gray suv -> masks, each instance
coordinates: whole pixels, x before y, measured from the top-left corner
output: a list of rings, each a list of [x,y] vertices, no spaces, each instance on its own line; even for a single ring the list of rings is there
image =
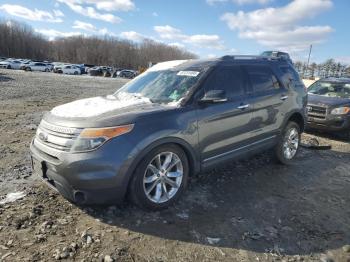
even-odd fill
[[[158,63],[111,95],[79,100],[56,107],[44,116],[31,145],[33,169],[53,188],[57,190],[68,199],[79,204],[107,204],[119,202],[127,195],[138,206],[153,210],[162,209],[174,203],[184,192],[189,176],[206,170],[218,164],[269,149],[273,149],[279,161],[285,164],[290,163],[297,153],[301,133],[304,129],[307,94],[304,86],[295,70],[289,62],[282,58],[264,57],[226,56],[218,59],[206,60],[181,60]]]

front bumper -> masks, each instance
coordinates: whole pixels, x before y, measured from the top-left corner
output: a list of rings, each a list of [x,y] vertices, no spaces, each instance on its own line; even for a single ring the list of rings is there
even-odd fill
[[[123,145],[119,145],[115,148],[115,144],[112,140],[95,151],[84,153],[77,153],[61,152],[56,158],[48,154],[43,150],[42,146],[38,147],[33,140],[30,146],[32,160],[33,172],[40,176],[50,187],[60,192],[67,199],[78,204],[115,204],[123,200],[127,189],[130,164],[132,160],[128,155],[127,149],[131,149],[130,145],[125,141]],[[124,152],[118,154],[116,148],[118,148],[118,152]]]
[[[334,132],[338,132],[349,131],[350,129],[350,116],[348,115],[342,115],[344,116],[339,115],[335,115],[327,114],[324,119],[320,119],[308,116],[307,124],[307,128]]]

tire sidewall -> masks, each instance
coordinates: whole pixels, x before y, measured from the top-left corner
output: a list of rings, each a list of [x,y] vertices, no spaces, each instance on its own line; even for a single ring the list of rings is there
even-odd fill
[[[183,150],[179,147],[172,144],[168,144],[156,148],[147,153],[146,157],[142,159],[135,171],[131,182],[130,191],[129,189],[130,196],[129,196],[132,201],[135,204],[144,209],[153,210],[160,210],[168,207],[174,204],[181,196],[187,187],[188,178],[189,174],[189,165],[187,157]],[[183,174],[182,181],[180,187],[173,198],[166,202],[157,204],[148,199],[144,191],[144,187],[143,182],[144,174],[148,165],[157,154],[162,152],[170,152],[174,153],[179,157],[182,162],[183,168]]]
[[[291,164],[296,157],[299,151],[300,146],[301,136],[300,126],[296,123],[292,121],[291,121],[289,122],[288,122],[283,131],[281,135],[278,143],[275,149],[276,151],[276,156],[279,161],[283,164],[287,165]],[[298,132],[299,143],[298,146],[296,154],[290,159],[287,159],[284,155],[283,149],[284,150],[283,146],[285,137],[288,130],[293,129],[291,128],[295,128]]]

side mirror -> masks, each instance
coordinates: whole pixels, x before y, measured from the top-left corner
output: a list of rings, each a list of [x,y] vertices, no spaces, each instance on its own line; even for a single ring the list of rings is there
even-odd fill
[[[203,98],[199,100],[200,102],[205,103],[216,103],[223,102],[227,101],[227,98],[224,90],[211,90],[207,92],[206,92]]]

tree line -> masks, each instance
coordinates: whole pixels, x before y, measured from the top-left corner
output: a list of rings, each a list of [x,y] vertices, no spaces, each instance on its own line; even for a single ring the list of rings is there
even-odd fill
[[[192,53],[177,47],[154,41],[150,39],[146,39],[139,43],[134,42],[116,37],[108,36],[99,37],[97,36],[86,36],[82,35],[69,37],[58,38],[52,41],[47,40],[43,35],[36,32],[31,27],[26,24],[13,21],[0,21],[0,56],[16,58],[23,58],[37,60],[43,60],[64,62],[78,64],[84,64],[105,65],[119,67],[136,69],[140,67],[147,67],[150,62],[155,63],[163,61],[181,59],[192,59],[197,57]]]
[[[318,63],[318,64],[314,62],[308,65],[305,62],[297,61],[294,64],[294,66],[301,76],[301,77],[306,78],[312,78],[318,77],[322,78],[327,77],[339,77],[350,76],[350,66],[347,65],[339,62],[337,62],[333,59],[329,59],[322,63]]]

